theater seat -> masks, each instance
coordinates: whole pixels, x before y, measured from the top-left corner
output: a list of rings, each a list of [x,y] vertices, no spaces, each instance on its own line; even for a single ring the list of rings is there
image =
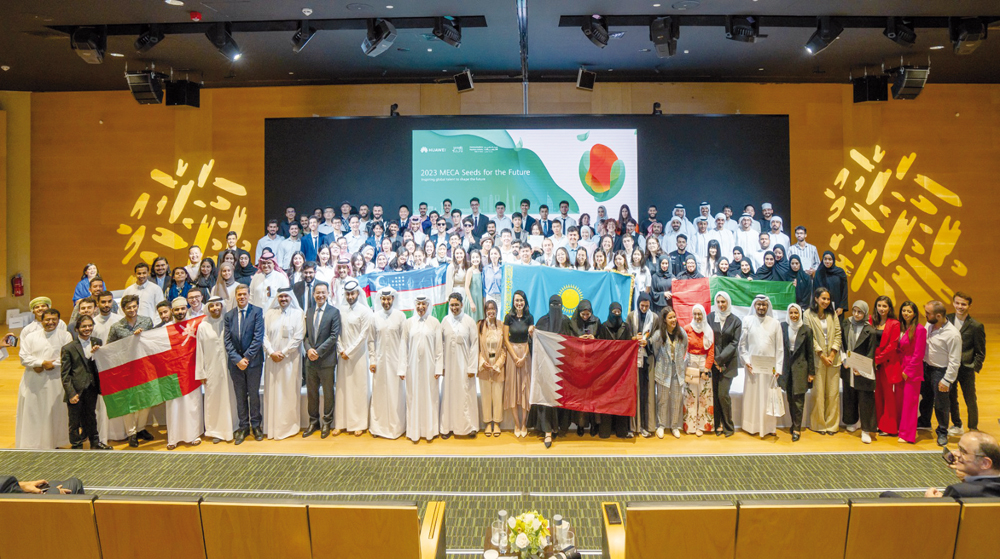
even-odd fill
[[[199,504],[202,498],[198,496],[105,496],[97,499],[94,504],[100,541],[104,559],[126,559],[140,557],[144,559],[170,559],[180,557],[187,559],[206,559]],[[156,542],[169,542],[169,545],[150,544]]]
[[[306,503],[298,500],[209,497],[201,502],[201,511],[207,559],[311,559],[311,545]]]
[[[737,509],[735,502],[725,500],[708,501],[646,502],[626,503],[625,524],[625,549],[628,559],[654,559],[666,556],[705,559],[733,559],[736,541]]]
[[[740,501],[738,505],[738,525],[736,539],[736,559],[755,559],[759,558],[776,559],[843,559],[850,511],[848,501],[840,499],[792,500],[758,500]]]
[[[997,531],[1000,526],[1000,498],[971,498],[961,500],[962,508],[955,550],[954,559],[979,559],[990,553],[989,549],[996,549]]]
[[[70,557],[77,559],[101,559],[101,550],[94,514],[93,495],[57,495],[5,494],[0,497],[0,559],[59,559]]]
[[[413,502],[359,502],[311,503],[307,506],[312,544],[312,555],[314,559],[333,557],[391,557],[395,559],[420,559],[420,527],[417,504]]]
[[[935,499],[880,498],[876,499],[852,499],[845,555],[845,559],[867,559],[881,557],[895,557],[911,559],[934,559],[951,558],[954,553],[961,506],[955,500],[939,498]]]

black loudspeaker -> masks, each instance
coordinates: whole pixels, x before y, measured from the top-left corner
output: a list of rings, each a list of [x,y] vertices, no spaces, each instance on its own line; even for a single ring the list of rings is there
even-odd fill
[[[165,85],[165,104],[168,106],[175,106],[184,105],[194,107],[200,107],[200,83],[183,80],[179,80],[174,82],[167,82]]]
[[[893,84],[891,90],[893,99],[899,99],[908,100],[916,99],[922,91],[925,85],[929,75],[930,67],[900,67],[896,72]]]
[[[455,81],[458,92],[461,93],[475,89],[470,69],[453,76]]]
[[[146,71],[144,72],[130,72],[126,73],[126,77],[129,88],[136,101],[141,104],[160,104],[163,99],[163,92],[161,80],[162,76],[153,72]]]
[[[578,77],[576,87],[583,90],[592,91],[596,82],[597,73],[588,71],[581,68],[578,73]]]
[[[889,96],[888,91],[888,76],[882,75],[877,76],[866,76],[853,79],[854,99],[854,103],[859,103],[873,101],[888,101]]]

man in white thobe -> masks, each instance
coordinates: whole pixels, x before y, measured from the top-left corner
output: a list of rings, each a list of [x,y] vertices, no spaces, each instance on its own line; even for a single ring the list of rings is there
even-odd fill
[[[477,326],[474,319],[463,312],[463,299],[461,294],[453,293],[449,298],[449,315],[441,322],[444,362],[444,378],[441,402],[441,420],[440,425],[442,438],[449,438],[451,434],[475,436],[480,424],[478,402],[475,378],[478,371],[479,347]]]
[[[678,235],[683,234],[687,235],[683,230],[682,226],[683,222],[681,218],[677,216],[673,216],[669,222],[666,229],[661,237],[661,247],[670,247],[672,248],[676,246],[676,239]]]
[[[195,446],[201,444],[201,435],[205,432],[204,425],[203,398],[201,390],[199,386],[187,394],[166,401],[165,405],[167,424],[167,450],[173,450],[179,443],[183,442]],[[171,301],[171,307],[173,323],[165,328],[174,328],[180,333],[189,334],[195,338],[197,325],[192,322],[182,326],[177,325],[188,319],[188,306],[187,299],[183,297],[177,297]]]
[[[48,450],[69,445],[68,428],[68,409],[65,403],[65,392],[61,376],[61,348],[72,341],[72,336],[64,329],[59,329],[60,312],[50,308],[42,315],[41,328],[22,337],[19,357],[25,369],[18,391],[15,427],[15,448],[26,449]]]
[[[215,296],[209,299],[207,306],[208,314],[197,328],[196,369],[195,378],[201,381],[204,389],[204,413],[205,435],[212,438],[213,443],[233,440],[234,429],[237,424],[235,391],[228,371],[224,332],[224,315],[225,307],[223,297]]]
[[[682,204],[676,204],[673,211],[673,216],[679,218],[681,222],[680,231],[678,232],[690,236],[694,234],[696,230],[694,226],[686,217],[686,211]]]
[[[739,222],[740,227],[735,234],[735,246],[742,247],[744,256],[751,257],[758,249],[758,241],[759,233],[752,228],[753,219],[747,212],[741,215]]]
[[[253,275],[249,288],[250,294],[250,304],[266,309],[270,308],[276,296],[279,289],[289,287],[289,281],[284,274],[275,270],[274,253],[265,248],[258,263],[259,271]]]
[[[698,260],[699,268],[708,272],[706,267],[708,248],[708,243],[710,239],[708,228],[709,219],[699,215],[695,220],[696,231],[693,235],[689,235],[688,247],[688,251],[694,254]]]
[[[773,316],[770,299],[765,295],[758,295],[753,301],[754,313],[744,318],[739,344],[739,353],[747,374],[745,378],[741,428],[751,434],[759,434],[762,438],[767,435],[776,433],[777,418],[767,414],[767,402],[770,389],[775,386],[782,371],[784,355],[783,335],[780,325]]]
[[[440,385],[439,380],[444,370],[442,351],[442,341],[441,326],[438,320],[431,315],[429,301],[426,296],[418,296],[415,301],[415,314],[404,322],[402,340],[406,362],[406,436],[416,444],[422,437],[429,441],[440,434]]]
[[[717,240],[720,245],[720,251],[719,258],[723,257],[731,261],[732,259],[735,237],[732,231],[726,228],[726,216],[721,213],[715,215],[715,229],[709,232],[709,240]]]
[[[770,248],[779,245],[783,246],[787,250],[790,245],[790,239],[788,235],[783,232],[783,220],[778,216],[772,216],[770,220],[770,229],[769,233],[770,239]]]
[[[29,310],[34,314],[34,320],[29,324],[23,327],[20,333],[20,337],[23,338],[34,331],[43,331],[42,318],[45,312],[51,308],[51,299],[43,296],[32,299],[29,304]],[[63,331],[68,331],[68,327],[64,321],[60,319],[58,324],[57,329]]]
[[[369,430],[372,435],[392,439],[398,438],[405,432],[406,420],[406,399],[405,382],[407,362],[402,335],[406,318],[403,312],[398,309],[396,291],[391,287],[386,287],[379,291],[380,306],[374,313],[374,330],[376,334],[376,357],[372,380],[372,391],[370,409]]]
[[[278,440],[295,435],[300,431],[300,393],[302,382],[302,369],[301,348],[305,333],[304,313],[299,306],[291,288],[279,289],[274,304],[264,313],[265,327],[265,337],[263,343],[265,355],[264,368],[263,429],[269,438]]]
[[[343,291],[345,300],[344,305],[339,308],[341,316],[341,334],[337,341],[337,349],[339,355],[335,389],[334,436],[342,430],[352,431],[358,437],[368,428],[369,398],[369,377],[376,364],[375,347],[374,314],[360,296],[362,292],[359,284],[354,278],[348,278],[344,284]]]

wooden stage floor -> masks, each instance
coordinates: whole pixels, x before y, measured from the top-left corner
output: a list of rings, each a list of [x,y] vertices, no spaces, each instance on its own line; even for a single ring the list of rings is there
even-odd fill
[[[574,433],[564,438],[557,438],[551,449],[545,449],[540,438],[532,436],[520,439],[505,431],[500,437],[486,437],[481,434],[475,439],[459,438],[414,444],[407,439],[393,440],[376,439],[367,434],[357,437],[347,433],[323,440],[318,433],[307,439],[297,436],[280,441],[265,440],[260,442],[250,439],[240,446],[230,443],[212,444],[209,440],[196,447],[181,445],[172,452],[203,452],[359,456],[499,456],[549,455],[598,456],[699,455],[851,452],[937,450],[932,431],[920,431],[916,445],[899,443],[895,437],[881,437],[868,446],[860,442],[860,432],[850,433],[843,431],[832,437],[819,435],[805,430],[800,441],[793,443],[788,430],[780,430],[778,435],[761,438],[740,432],[728,439],[708,434],[699,438],[688,434],[676,440],[668,434],[662,441],[656,438],[626,440],[579,437]],[[1000,317],[987,317],[987,358],[985,367],[976,380],[980,414],[980,429],[1000,437],[1000,342]],[[14,350],[11,356],[0,363],[0,448],[13,448],[17,393],[23,372]],[[156,436],[155,441],[141,445],[142,450],[166,450],[165,431],[150,428]],[[125,443],[115,443],[116,451],[130,451]],[[963,401],[961,405],[963,418],[967,418]]]

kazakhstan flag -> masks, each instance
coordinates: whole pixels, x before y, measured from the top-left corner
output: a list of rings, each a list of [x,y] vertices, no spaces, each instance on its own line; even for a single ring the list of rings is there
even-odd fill
[[[563,312],[568,316],[572,315],[581,300],[589,300],[592,304],[594,313],[602,322],[607,319],[610,304],[616,302],[621,303],[624,317],[630,310],[630,306],[633,283],[631,276],[609,271],[585,271],[555,268],[546,266],[533,266],[517,264],[504,264],[501,313],[498,318],[502,320],[511,309],[514,292],[520,290],[526,292],[530,311],[536,320],[548,312],[548,301],[552,295],[557,294],[561,296],[563,303]]]

